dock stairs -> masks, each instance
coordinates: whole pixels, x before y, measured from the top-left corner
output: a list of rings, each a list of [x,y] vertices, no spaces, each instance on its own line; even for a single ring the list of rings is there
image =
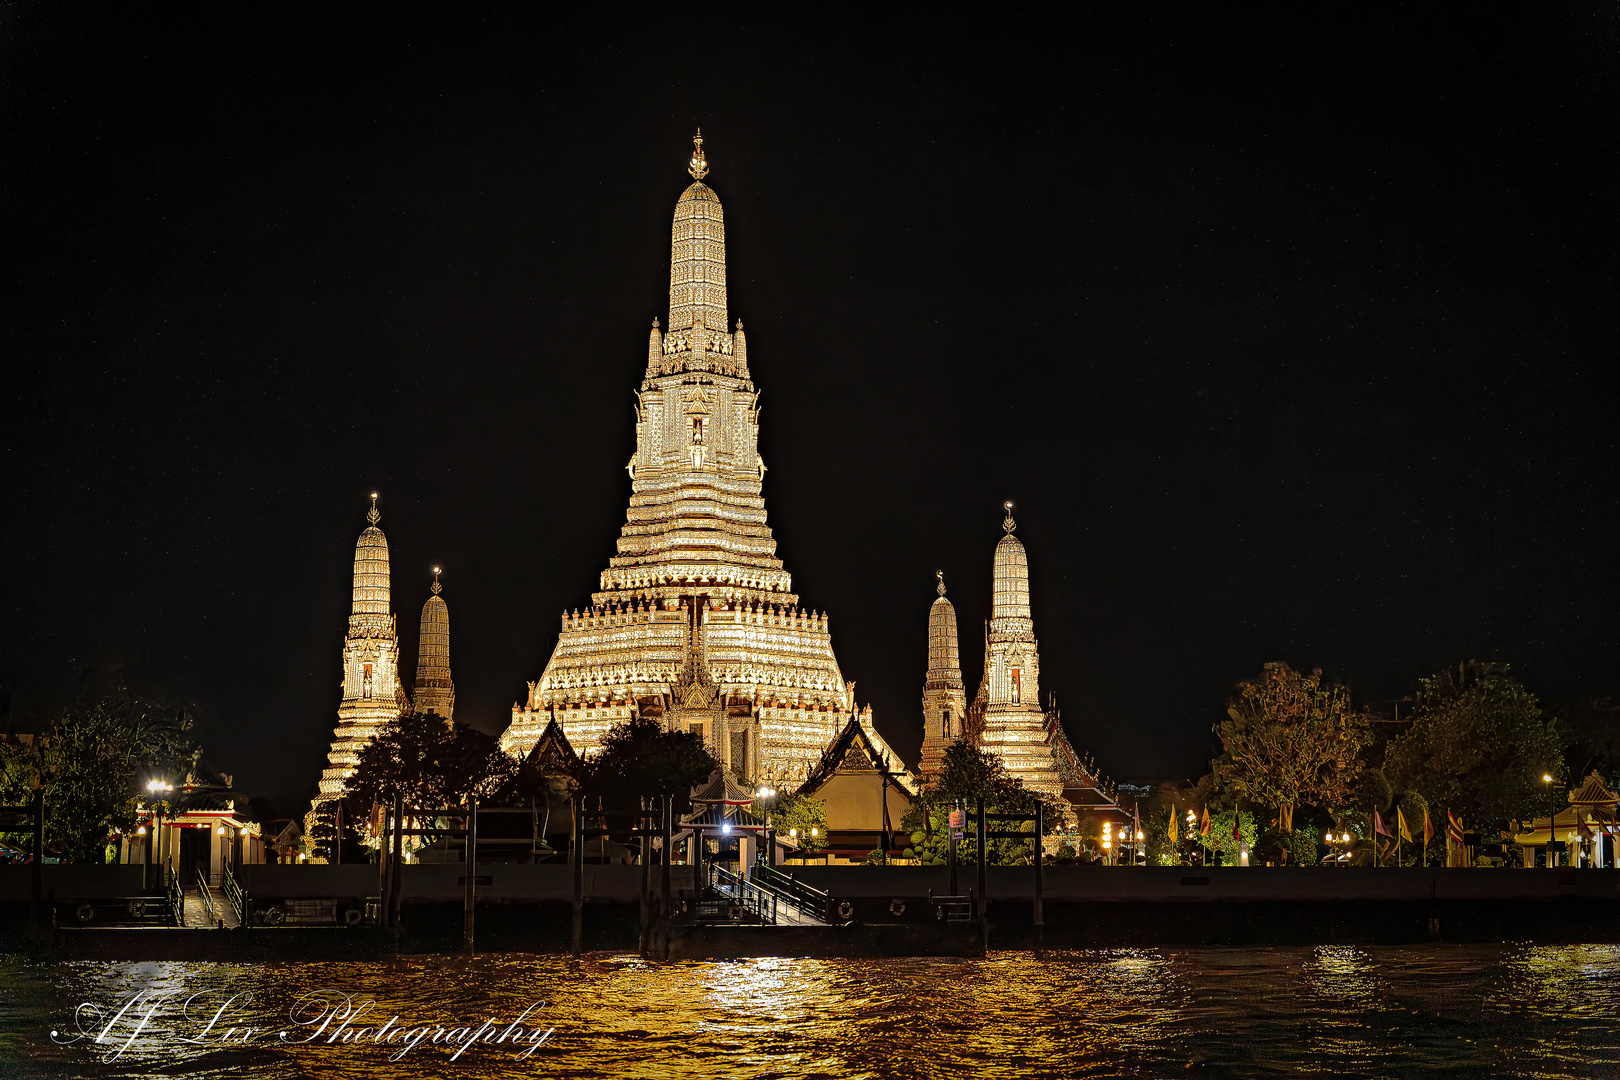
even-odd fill
[[[830,895],[809,886],[788,874],[760,862],[750,867],[747,877],[740,876],[715,862],[707,865],[704,894],[694,910],[695,921],[706,923],[741,923],[782,926],[829,926]]]

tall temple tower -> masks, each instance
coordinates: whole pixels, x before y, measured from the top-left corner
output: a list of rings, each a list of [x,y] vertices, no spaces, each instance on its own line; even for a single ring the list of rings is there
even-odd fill
[[[954,607],[946,597],[943,572],[938,571],[938,597],[930,607],[928,628],[928,665],[922,700],[924,727],[920,771],[925,776],[939,773],[942,769],[945,749],[964,734],[967,715],[965,688],[960,669],[957,619]]]
[[[979,693],[983,701],[982,729],[979,736],[981,748],[1000,757],[1012,775],[1021,779],[1026,787],[1059,797],[1064,788],[1047,718],[1039,703],[1039,656],[1029,604],[1028,560],[1023,544],[1013,535],[1016,525],[1008,502],[1003,526],[1005,533],[994,553],[992,614],[987,635],[983,682]]]
[[[385,725],[397,717],[407,704],[398,676],[398,645],[395,622],[390,606],[389,548],[383,532],[377,527],[380,517],[374,492],[367,517],[368,527],[361,533],[355,548],[351,613],[347,637],[343,649],[343,694],[327,769],[322,773],[316,805],[336,798],[355,769],[360,749]]]
[[[453,718],[455,696],[449,658],[449,621],[447,604],[441,597],[440,568],[435,566],[430,598],[424,603],[420,619],[418,660],[412,695],[412,707],[415,714],[433,713],[449,721]]]
[[[632,497],[616,551],[586,609],[563,614],[559,641],[539,680],[531,683],[500,743],[507,752],[522,755],[536,742],[554,710],[569,740],[582,754],[593,750],[611,725],[638,715],[657,718],[668,728],[701,731],[715,755],[737,774],[760,780],[803,779],[846,723],[854,703],[832,650],[827,615],[803,611],[774,545],[761,492],[766,467],[758,452],[759,407],[741,321],[728,328],[724,219],[720,200],[703,181],[708,169],[700,133],[687,168],[693,180],[676,203],[672,228],[668,326],[662,332],[654,319],[635,409],[637,450],[628,461]]]

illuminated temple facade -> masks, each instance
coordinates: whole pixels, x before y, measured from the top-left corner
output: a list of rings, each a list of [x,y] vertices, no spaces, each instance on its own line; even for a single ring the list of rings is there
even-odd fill
[[[433,567],[434,579],[419,622],[418,665],[411,695],[406,694],[399,675],[400,647],[391,606],[391,573],[388,541],[379,526],[380,516],[373,493],[366,527],[357,540],[354,557],[351,612],[342,652],[342,696],[327,765],[320,780],[317,795],[304,825],[307,833],[324,805],[339,798],[348,779],[354,774],[361,750],[382,728],[405,713],[433,713],[451,722],[454,709],[454,685],[450,671],[449,609],[440,594],[439,567]]]
[[[688,168],[693,180],[676,202],[672,230],[668,323],[662,330],[654,320],[635,408],[636,449],[628,464],[632,495],[617,547],[588,606],[562,615],[559,640],[541,675],[514,710],[501,747],[518,757],[529,751],[553,716],[582,755],[596,748],[611,725],[639,716],[655,718],[670,729],[698,731],[731,772],[763,781],[805,778],[854,710],[853,687],[845,682],[834,654],[827,615],[802,609],[767,523],[762,487],[766,467],[758,452],[759,406],[741,320],[728,326],[724,218],[720,200],[703,179],[708,170],[699,136]]]
[[[1014,533],[1016,526],[1011,503],[1006,503],[1002,537],[993,555],[992,609],[985,640],[985,657],[982,681],[970,715],[969,732],[979,747],[999,757],[1009,772],[1029,788],[1087,807],[1113,804],[1113,799],[1090,767],[1080,759],[1067,738],[1055,709],[1042,709],[1039,694],[1040,657],[1030,607],[1030,583],[1027,551]]]
[[[942,772],[945,750],[966,733],[967,707],[964,684],[960,669],[958,626],[954,605],[947,599],[942,570],[936,574],[938,597],[930,608],[928,624],[928,662],[922,702],[924,736],[921,748],[920,773],[927,778]]]
[[[357,540],[354,557],[351,611],[342,656],[343,676],[342,697],[328,763],[320,782],[316,805],[336,798],[354,771],[360,749],[407,706],[407,699],[399,679],[399,645],[391,602],[389,550],[386,537],[379,527],[380,516],[374,495],[367,517],[368,525]]]

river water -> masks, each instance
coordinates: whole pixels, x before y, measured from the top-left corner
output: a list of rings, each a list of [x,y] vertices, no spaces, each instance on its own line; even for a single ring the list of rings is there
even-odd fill
[[[36,963],[0,956],[0,1077],[372,1078],[643,1077],[1227,1077],[1317,1075],[1336,1077],[1620,1077],[1620,946],[1503,945],[1408,948],[1150,949],[1050,953],[1002,952],[983,959],[745,960],[657,965],[622,955],[413,957],[370,963]]]

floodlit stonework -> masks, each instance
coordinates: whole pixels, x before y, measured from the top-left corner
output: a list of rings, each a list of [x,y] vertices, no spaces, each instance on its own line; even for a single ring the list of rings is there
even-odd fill
[[[412,709],[417,714],[432,713],[449,720],[453,719],[455,692],[450,668],[449,647],[449,618],[447,605],[440,595],[442,586],[438,579],[441,570],[435,566],[431,595],[423,606],[419,628],[418,662],[412,693]]]
[[[389,551],[386,538],[378,526],[380,518],[374,494],[366,528],[361,534],[355,548],[351,613],[343,653],[343,694],[327,767],[322,776],[315,805],[335,799],[355,769],[360,749],[408,705],[398,675],[399,658],[395,619],[391,611]]]
[[[560,639],[541,676],[514,710],[501,747],[520,757],[532,747],[553,715],[579,753],[591,753],[611,725],[639,715],[657,718],[668,727],[700,731],[718,757],[737,774],[761,780],[803,780],[853,710],[853,687],[845,683],[832,649],[828,617],[801,609],[767,523],[762,488],[766,467],[758,452],[759,406],[741,320],[728,327],[724,217],[718,195],[701,180],[709,172],[699,136],[688,169],[694,180],[681,195],[673,214],[668,327],[653,323],[635,409],[636,451],[627,464],[632,494],[621,537],[588,607],[562,615]]]
[[[987,637],[983,682],[979,694],[983,709],[978,734],[979,746],[1001,758],[1010,773],[1030,788],[1058,797],[1065,789],[1053,740],[1065,739],[1060,726],[1050,722],[1039,702],[1039,655],[1029,603],[1029,578],[1027,552],[1013,533],[1016,526],[1008,502],[1003,536],[995,551],[993,566],[993,603]]]
[[[964,684],[960,669],[957,619],[954,607],[947,598],[942,572],[938,572],[937,598],[930,608],[928,627],[928,664],[922,701],[924,739],[922,744],[920,772],[926,777],[942,771],[944,751],[954,741],[966,733],[967,709]]]

